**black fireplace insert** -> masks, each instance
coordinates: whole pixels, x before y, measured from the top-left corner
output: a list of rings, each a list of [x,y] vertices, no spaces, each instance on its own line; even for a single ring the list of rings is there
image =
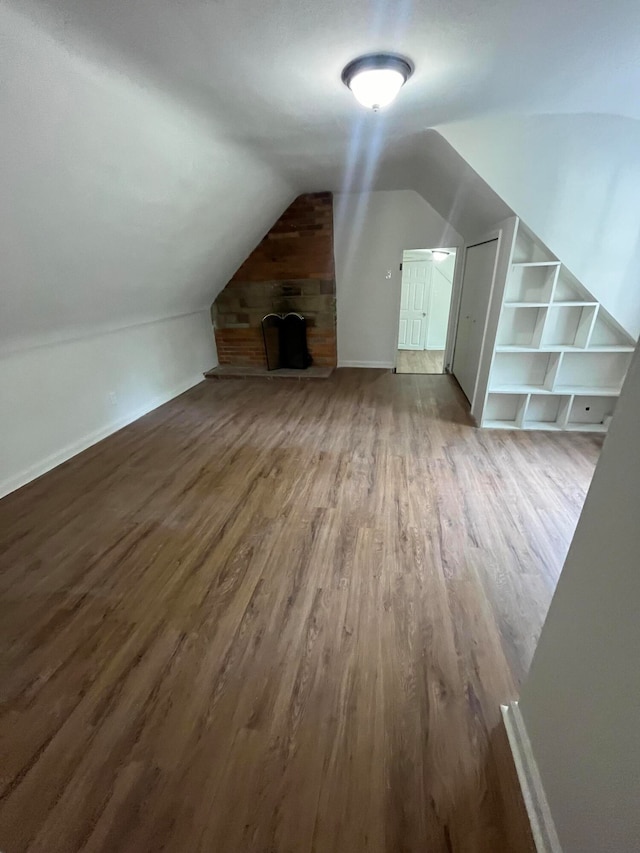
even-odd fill
[[[263,336],[268,370],[275,370],[284,368],[295,369],[306,369],[311,365],[312,361],[307,344],[306,318],[298,313],[291,312],[284,315],[272,313],[265,316],[262,321]]]

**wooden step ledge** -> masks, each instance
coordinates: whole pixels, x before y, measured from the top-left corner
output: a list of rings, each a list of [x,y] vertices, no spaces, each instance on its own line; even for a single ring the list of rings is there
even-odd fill
[[[204,373],[205,379],[248,379],[253,378],[276,379],[293,379],[302,380],[329,379],[335,368],[328,366],[312,366],[306,369],[302,370],[284,368],[270,371],[265,367],[249,366],[221,365]]]

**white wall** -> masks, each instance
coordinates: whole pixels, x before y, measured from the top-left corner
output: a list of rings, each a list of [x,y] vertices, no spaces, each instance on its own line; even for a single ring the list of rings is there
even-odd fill
[[[205,312],[124,328],[107,333],[14,352],[0,358],[0,436],[0,496],[15,489],[201,381],[203,372],[218,364],[209,313]]]
[[[513,215],[513,211],[495,192],[466,162],[450,143],[437,130],[429,129],[409,136],[395,135],[393,139],[387,138],[375,164],[375,176],[371,176],[371,168],[366,167],[367,155],[364,160],[362,173],[344,167],[328,170],[320,164],[313,177],[321,182],[312,184],[316,189],[332,189],[337,192],[379,191],[404,189],[417,191],[462,237],[473,239],[499,222]],[[365,133],[364,142],[366,155],[372,154],[369,136]],[[345,174],[354,182],[345,187]]]
[[[448,282],[452,283],[455,269],[456,252],[452,251],[447,258],[441,261],[434,261],[434,269],[442,275]]]
[[[295,191],[270,167],[215,125],[167,97],[140,77],[134,82],[124,69],[105,68],[86,59],[92,49],[78,42],[75,54],[34,23],[5,4],[0,5],[2,48],[0,52],[0,187],[0,254],[2,258],[0,349],[68,338],[114,324],[130,324],[206,308],[293,197]]]
[[[640,849],[640,687],[638,657],[640,646],[640,527],[637,520],[640,503],[640,451],[637,432],[640,419],[640,353],[636,353],[618,404],[533,661],[530,674],[523,688],[520,706],[564,853],[602,853],[606,851],[634,851]]]
[[[453,279],[455,270],[456,252],[452,252],[445,260],[438,262],[434,261],[431,285],[431,293],[428,317],[428,327],[425,345],[425,349],[445,350],[452,298]]]
[[[124,68],[100,66],[86,58],[94,51],[77,41],[74,53],[33,20],[4,4],[0,5],[2,45],[0,52],[0,258],[0,392],[2,427],[0,492],[9,491],[200,380],[202,371],[217,364],[208,308],[222,287],[296,193],[269,165],[209,121],[181,106],[139,77],[134,83]],[[110,405],[109,392],[116,391],[119,403]]]
[[[334,196],[334,245],[336,268],[338,365],[345,366],[393,367],[397,338],[401,280],[400,266],[404,249],[441,246],[456,247],[462,245],[462,237],[419,195],[410,189],[356,194],[341,194]],[[392,278],[386,278],[389,270]]]
[[[621,325],[636,338],[640,332],[640,151],[640,122],[620,117],[597,115],[548,115],[477,120],[441,126],[439,131],[603,305]]]

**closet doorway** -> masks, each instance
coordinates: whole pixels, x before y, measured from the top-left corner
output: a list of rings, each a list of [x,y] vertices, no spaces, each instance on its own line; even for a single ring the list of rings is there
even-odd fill
[[[456,250],[451,248],[405,250],[403,254],[400,309],[396,363],[396,373],[425,374],[444,373],[444,360],[456,256]]]

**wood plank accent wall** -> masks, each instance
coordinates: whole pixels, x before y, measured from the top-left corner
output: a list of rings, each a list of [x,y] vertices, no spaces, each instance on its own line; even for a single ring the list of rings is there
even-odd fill
[[[220,364],[251,365],[265,365],[261,326],[262,317],[269,312],[282,313],[297,311],[307,318],[309,348],[315,364],[333,366],[337,364],[335,277],[333,242],[333,201],[331,192],[301,195],[292,203],[234,275],[211,307]]]

